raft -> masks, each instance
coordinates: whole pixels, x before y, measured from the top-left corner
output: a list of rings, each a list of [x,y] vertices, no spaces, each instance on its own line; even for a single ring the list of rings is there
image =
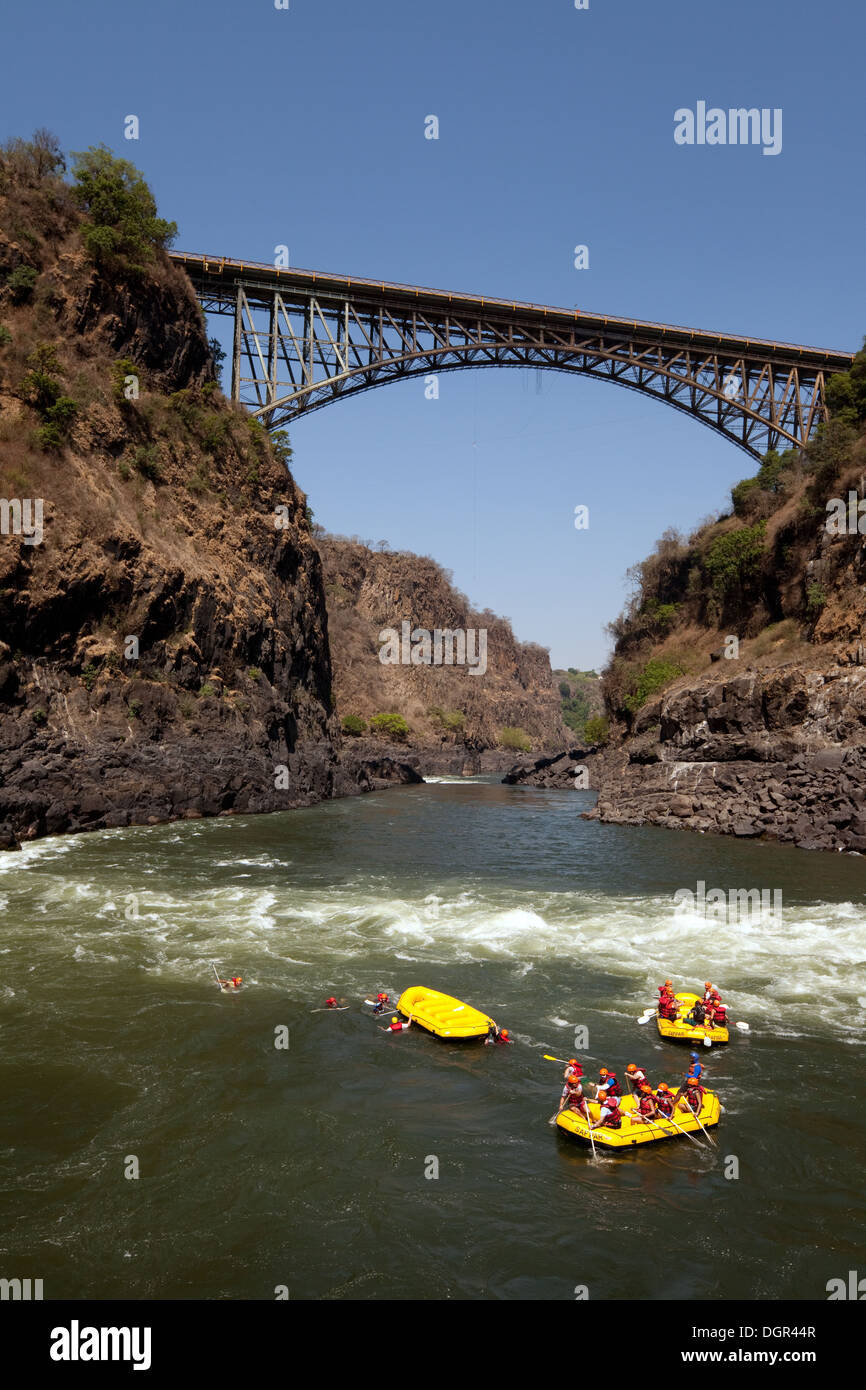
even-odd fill
[[[406,1016],[411,1015],[413,1021],[437,1036],[461,1039],[485,1037],[493,1019],[450,995],[419,986],[405,990],[397,1002],[397,1009]]]
[[[702,996],[693,993],[681,992],[674,996],[679,1005],[677,1022],[656,1016],[658,1031],[661,1037],[672,1040],[702,1043],[707,1036],[714,1045],[729,1042],[729,1029],[715,1026],[708,1028],[703,1025],[686,1024],[685,1017]]]
[[[668,1119],[653,1119],[650,1124],[634,1118],[637,1102],[634,1096],[621,1098],[620,1109],[623,1117],[620,1129],[614,1129],[606,1126],[593,1130],[592,1138],[597,1146],[612,1148],[629,1148],[635,1145],[682,1137],[681,1131],[700,1134],[701,1128],[696,1116],[678,1105],[674,1113],[679,1130]],[[566,1109],[557,1118],[557,1127],[589,1144],[590,1138],[586,1120],[576,1112]],[[715,1093],[705,1091],[700,1117],[705,1129],[718,1124],[720,1116],[720,1101]],[[589,1116],[594,1124],[599,1120],[600,1102],[588,1101]]]

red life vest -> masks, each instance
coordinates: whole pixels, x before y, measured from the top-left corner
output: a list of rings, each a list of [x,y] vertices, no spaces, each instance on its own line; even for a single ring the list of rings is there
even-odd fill
[[[727,1007],[720,1003],[715,1003],[713,1011],[713,1021],[715,1026],[723,1027],[727,1026]]]
[[[685,1098],[689,1107],[695,1114],[699,1113],[702,1107],[705,1091],[700,1085],[696,1087],[688,1087],[686,1093]]]
[[[404,1025],[398,1021],[398,1022],[389,1024],[389,1029],[392,1031],[402,1031]]]
[[[600,1082],[601,1086],[605,1090],[608,1097],[612,1096],[619,1097],[623,1093],[614,1073],[609,1073],[607,1078],[604,1082]]]
[[[653,1104],[653,1097],[648,1096],[641,1096],[638,1105],[639,1110],[643,1114],[649,1114]]]
[[[671,1097],[664,1095],[656,1096],[656,1105],[661,1114],[668,1117],[672,1115],[673,1111],[673,1102]]]

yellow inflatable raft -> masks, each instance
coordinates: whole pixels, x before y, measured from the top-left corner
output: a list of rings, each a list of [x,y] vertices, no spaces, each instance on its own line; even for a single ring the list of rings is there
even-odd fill
[[[709,1037],[713,1045],[729,1042],[729,1029],[720,1027],[707,1027],[686,1022],[685,1018],[700,997],[696,994],[683,992],[675,995],[678,1006],[678,1016],[676,1021],[657,1017],[658,1032],[665,1039],[702,1043],[705,1037]]]
[[[676,1126],[668,1119],[654,1119],[649,1123],[635,1118],[636,1097],[630,1096],[621,1099],[622,1124],[618,1130],[606,1126],[593,1130],[593,1139],[596,1145],[613,1148],[626,1148],[634,1145],[681,1137],[682,1131],[701,1134],[697,1117],[679,1103],[674,1113]],[[574,1111],[565,1109],[557,1119],[557,1127],[589,1144],[590,1138],[586,1120]],[[715,1093],[705,1091],[700,1117],[705,1129],[718,1124],[720,1113],[720,1101]],[[598,1102],[587,1101],[592,1124],[599,1120],[600,1106]]]
[[[482,1037],[487,1034],[489,1025],[492,1021],[488,1016],[455,998],[421,986],[408,988],[400,997],[397,1006],[401,1013],[412,1016],[412,1020],[437,1036],[459,1039]]]

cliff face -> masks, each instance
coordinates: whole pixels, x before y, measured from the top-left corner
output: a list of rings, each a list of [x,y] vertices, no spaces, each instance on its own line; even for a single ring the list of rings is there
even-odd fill
[[[366,723],[378,713],[400,713],[411,730],[405,739],[409,760],[430,770],[470,771],[510,763],[514,755],[493,756],[501,744],[503,729],[523,729],[535,750],[559,747],[569,735],[562,722],[559,695],[553,680],[547,651],[535,645],[517,642],[507,620],[472,609],[464,596],[454,589],[447,574],[432,559],[405,553],[375,552],[356,541],[320,534],[317,538],[324,570],[337,713],[342,717],[354,714]],[[410,632],[448,630],[485,634],[485,658],[480,660],[480,636],[470,637],[468,650],[476,666],[426,662],[382,664],[380,633],[389,628],[401,635],[404,621]]]
[[[216,386],[202,315],[188,284],[158,251],[143,272],[98,272],[81,241],[84,222],[58,178],[19,184],[7,171],[0,183],[0,536],[0,848],[38,835],[223,813],[283,809],[374,784],[363,767],[349,776],[340,770],[321,565],[306,522],[305,500],[260,428],[224,400]],[[134,376],[140,394],[125,398]]]

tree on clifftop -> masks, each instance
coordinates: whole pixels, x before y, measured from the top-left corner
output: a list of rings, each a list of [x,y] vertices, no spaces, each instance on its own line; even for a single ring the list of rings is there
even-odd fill
[[[80,208],[90,217],[92,225],[85,228],[83,234],[88,251],[98,264],[124,262],[131,268],[141,268],[140,263],[152,260],[154,249],[163,249],[170,245],[177,233],[177,224],[158,217],[155,199],[142,174],[130,163],[113,155],[106,145],[99,145],[82,152],[73,152],[73,197]]]

